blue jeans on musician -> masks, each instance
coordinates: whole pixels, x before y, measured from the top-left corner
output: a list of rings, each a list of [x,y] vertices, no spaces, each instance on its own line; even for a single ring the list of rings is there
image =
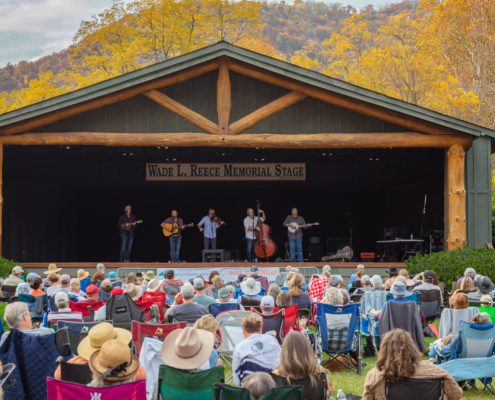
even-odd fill
[[[256,241],[256,239],[252,239],[246,238],[246,247],[247,261],[251,262],[254,258],[254,245]]]
[[[180,261],[179,257],[181,242],[181,236],[179,235],[174,235],[176,236],[172,236],[169,238],[170,248],[170,261],[173,262],[178,262]]]
[[[134,235],[132,234],[121,234],[121,245],[119,257],[119,261],[122,262],[126,262],[130,261],[130,256],[133,244]]]
[[[297,261],[302,262],[303,260],[303,253],[302,238],[299,238],[295,239],[289,239],[289,261],[294,262],[296,258],[296,253],[297,255]]]

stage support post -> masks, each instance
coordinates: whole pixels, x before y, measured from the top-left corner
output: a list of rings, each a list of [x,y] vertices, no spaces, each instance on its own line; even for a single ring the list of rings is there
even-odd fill
[[[3,254],[3,248],[2,244],[3,240],[3,161],[4,145],[0,143],[0,256],[4,255]]]
[[[447,250],[450,250],[464,247],[467,241],[466,230],[467,232],[466,217],[466,201],[465,178],[465,151],[461,144],[454,144],[446,150],[445,187],[445,246]]]
[[[219,70],[217,84],[217,103],[218,125],[218,134],[223,135],[229,135],[229,123],[231,111],[231,85],[228,65],[226,60],[223,60],[219,65]]]

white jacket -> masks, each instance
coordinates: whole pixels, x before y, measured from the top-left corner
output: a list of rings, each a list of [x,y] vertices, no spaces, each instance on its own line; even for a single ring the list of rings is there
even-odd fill
[[[140,364],[146,371],[146,390],[148,399],[153,399],[155,394],[155,388],[158,394],[158,377],[160,365],[163,364],[161,356],[161,349],[163,345],[163,341],[145,336],[141,349],[139,360]]]
[[[232,372],[234,381],[238,387],[247,373],[242,367],[246,361],[253,361],[255,365],[251,364],[248,373],[263,371],[272,370],[278,366],[280,362],[280,354],[281,348],[278,342],[272,335],[264,334],[253,334],[238,344],[234,349],[232,361]]]

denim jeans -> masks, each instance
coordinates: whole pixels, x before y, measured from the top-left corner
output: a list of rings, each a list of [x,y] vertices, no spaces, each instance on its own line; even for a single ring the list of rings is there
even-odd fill
[[[170,246],[170,261],[173,262],[178,262],[180,261],[180,257],[179,252],[180,254],[181,239],[181,235],[173,235],[175,236],[170,236],[169,240]]]
[[[130,261],[130,256],[133,244],[134,236],[133,234],[121,234],[121,245],[119,257],[119,262],[126,262]]]
[[[296,258],[296,252],[297,254],[297,261],[302,262],[303,260],[303,255],[302,236],[301,238],[291,239],[289,239],[289,254],[290,252],[289,261],[294,262]]]
[[[246,255],[247,261],[253,261],[254,257],[254,245],[256,241],[256,239],[252,239],[246,238]]]

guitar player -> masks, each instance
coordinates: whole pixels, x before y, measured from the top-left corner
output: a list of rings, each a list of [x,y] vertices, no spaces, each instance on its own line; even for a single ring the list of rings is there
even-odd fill
[[[134,233],[136,226],[136,217],[132,213],[132,209],[131,205],[126,205],[124,210],[124,214],[119,218],[118,222],[118,226],[121,238],[121,244],[119,256],[119,262],[129,262],[133,244],[134,238]]]
[[[289,261],[294,262],[296,258],[296,252],[297,254],[297,261],[302,263],[303,259],[303,234],[302,229],[298,229],[293,233],[288,230],[289,254]],[[288,229],[292,224],[296,224],[299,226],[307,224],[303,217],[299,215],[297,208],[292,208],[290,214],[284,219],[283,226]]]
[[[172,225],[172,229],[175,230],[174,228],[178,228],[176,233],[169,236],[170,250],[170,262],[180,262],[180,250],[182,235],[182,231],[185,227],[183,219],[178,216],[178,211],[174,209],[171,211],[171,215],[162,222],[161,226],[163,229],[170,224]]]

